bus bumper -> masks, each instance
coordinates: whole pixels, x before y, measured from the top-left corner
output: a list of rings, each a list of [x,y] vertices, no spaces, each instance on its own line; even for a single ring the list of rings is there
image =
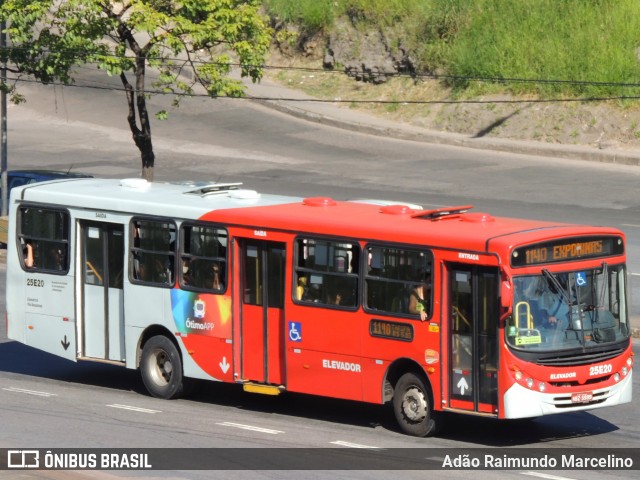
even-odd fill
[[[632,397],[632,370],[628,375],[615,384],[604,388],[590,390],[593,394],[593,400],[589,403],[572,403],[571,398],[573,393],[580,392],[557,392],[553,393],[543,392],[528,389],[517,383],[507,390],[503,398],[504,412],[504,418],[509,419],[528,418],[560,413],[589,410],[604,407],[612,406],[630,402]]]

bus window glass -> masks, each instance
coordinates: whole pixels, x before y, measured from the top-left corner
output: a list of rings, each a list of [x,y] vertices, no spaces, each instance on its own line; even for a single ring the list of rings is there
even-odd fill
[[[294,291],[295,300],[304,303],[331,305],[338,307],[355,308],[357,304],[358,281],[360,250],[356,242],[352,242],[301,238],[296,241],[296,287]]]
[[[176,226],[173,222],[158,220],[134,219],[131,223],[132,227],[131,231],[132,239],[131,243],[132,281],[136,283],[147,283],[168,287],[173,286],[174,278]]]
[[[605,263],[600,268],[557,273],[545,270],[539,275],[523,276],[514,278],[515,292],[513,314],[507,325],[507,342],[513,347],[529,351],[550,351],[594,346],[611,342],[617,342],[627,339],[629,335],[625,291],[625,269],[621,266],[610,266]]]
[[[366,301],[365,305],[367,309],[379,312],[395,315],[418,315],[423,310],[428,318],[432,310],[432,268],[433,260],[431,252],[427,251],[381,246],[368,246],[366,250],[367,271],[365,277]]]
[[[67,212],[42,208],[22,207],[19,210],[19,229],[18,236],[23,255],[23,265],[28,269],[36,271],[46,271],[50,273],[66,273],[69,269],[69,253],[68,249],[69,239],[69,217]]]
[[[103,269],[104,261],[103,240],[101,236],[101,229],[96,227],[88,227],[86,231],[84,259],[85,277],[85,283],[90,285],[103,286],[104,278],[104,273]]]
[[[180,257],[181,261],[180,278],[181,287],[188,290],[221,292],[225,290],[227,267],[227,257],[228,235],[225,229],[208,225],[183,224],[181,228],[181,246]]]
[[[123,273],[124,264],[122,259],[124,258],[124,242],[122,238],[124,234],[123,230],[117,229],[110,229],[108,233],[110,237],[108,244],[108,265],[110,274],[108,280],[109,288],[123,289]]]
[[[274,245],[269,247],[267,250],[268,288],[268,306],[272,308],[284,308],[284,293],[285,271],[285,249]]]

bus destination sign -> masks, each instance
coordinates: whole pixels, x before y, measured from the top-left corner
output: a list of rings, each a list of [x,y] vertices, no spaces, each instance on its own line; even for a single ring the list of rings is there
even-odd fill
[[[413,327],[409,324],[372,319],[370,323],[370,336],[385,338],[412,342],[414,336]]]
[[[615,236],[609,236],[607,237],[585,237],[570,239],[564,239],[524,246],[514,249],[511,259],[511,263],[513,267],[519,267],[560,262],[567,261],[619,255],[624,252],[624,245],[621,237]]]

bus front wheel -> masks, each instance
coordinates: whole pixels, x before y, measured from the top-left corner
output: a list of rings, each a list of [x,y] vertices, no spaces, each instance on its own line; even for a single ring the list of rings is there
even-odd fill
[[[144,384],[149,393],[154,397],[166,399],[172,399],[180,397],[183,393],[184,388],[181,357],[174,343],[166,337],[162,336],[156,336],[149,339],[144,345],[142,352],[140,367],[141,375]]]
[[[402,431],[410,435],[420,437],[425,437],[434,434],[436,425],[428,389],[425,384],[422,378],[412,373],[407,373],[402,375],[396,384],[393,397],[393,408],[396,419]]]

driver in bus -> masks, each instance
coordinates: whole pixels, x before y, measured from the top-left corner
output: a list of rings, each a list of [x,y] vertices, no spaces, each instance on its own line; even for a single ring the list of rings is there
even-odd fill
[[[569,327],[569,306],[563,295],[557,291],[555,287],[550,285],[542,279],[540,279],[540,286],[542,290],[539,295],[539,306],[546,316],[546,320],[542,327],[549,329],[555,329],[556,333],[555,336],[556,340]]]

